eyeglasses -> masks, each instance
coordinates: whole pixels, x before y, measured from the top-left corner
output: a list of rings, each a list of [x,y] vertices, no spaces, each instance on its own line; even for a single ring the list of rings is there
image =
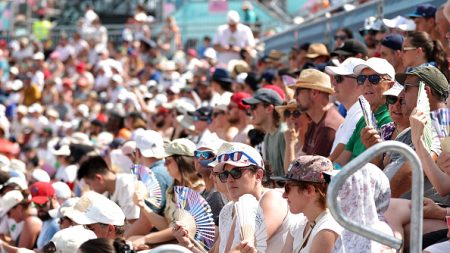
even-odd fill
[[[356,77],[350,76],[334,75],[334,78],[337,84],[339,84],[343,82],[344,80],[344,78],[349,78],[356,79]]]
[[[287,109],[283,112],[284,118],[290,118],[288,117],[293,116],[295,118],[299,118],[301,116],[301,112],[298,110],[287,110]]]
[[[399,98],[396,96],[395,96],[390,95],[386,96],[386,103],[389,105],[393,105],[397,103],[398,100],[399,102]]]
[[[257,108],[259,104],[250,104],[249,107],[250,105],[250,110],[253,110],[251,111],[256,110],[256,108]]]
[[[217,160],[219,163],[229,161],[235,161],[233,162],[241,161],[243,158],[244,156],[244,160],[245,162],[245,158],[251,163],[257,165],[258,165],[258,163],[246,153],[241,151],[237,151],[237,152],[228,153],[226,154],[222,154],[217,157]]]
[[[387,80],[386,78],[380,77],[382,76],[378,74],[375,74],[371,75],[358,75],[356,78],[358,84],[363,86],[367,78],[370,84],[374,85],[378,85],[379,84],[381,80]]]
[[[334,38],[334,40],[342,40],[343,41],[347,39],[347,36],[343,35],[335,35]]]
[[[198,150],[194,151],[194,153],[195,159],[199,160],[199,159],[203,158],[203,160],[208,160],[214,157],[214,153],[212,151],[206,150]]]
[[[402,51],[405,52],[405,51],[409,51],[417,49],[417,47],[403,47]]]
[[[223,115],[226,113],[223,111],[216,111],[218,112],[213,112],[212,116],[213,114],[213,118],[215,118],[219,116],[219,115]]]
[[[36,208],[46,208],[48,205],[49,201],[46,202],[42,204],[40,204],[34,203],[34,204]]]
[[[414,84],[410,84],[404,83],[404,92],[407,93],[410,87],[419,87],[419,85]]]
[[[219,179],[222,183],[226,183],[229,176],[230,174],[232,178],[236,180],[242,177],[243,171],[253,169],[253,167],[235,167],[229,171],[225,171],[216,174],[219,178]]]

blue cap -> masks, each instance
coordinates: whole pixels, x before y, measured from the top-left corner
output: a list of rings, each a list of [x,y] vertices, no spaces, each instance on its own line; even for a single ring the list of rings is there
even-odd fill
[[[387,34],[381,42],[381,46],[382,45],[393,50],[402,50],[402,48],[404,40],[403,36],[399,34]]]
[[[437,9],[434,5],[428,4],[418,5],[414,13],[409,14],[408,17],[413,18],[421,17],[426,18],[434,18]]]

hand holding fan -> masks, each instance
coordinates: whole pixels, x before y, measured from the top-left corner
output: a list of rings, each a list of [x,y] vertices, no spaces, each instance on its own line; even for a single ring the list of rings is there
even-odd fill
[[[431,121],[440,139],[442,148],[445,152],[450,152],[450,108],[441,108],[437,110],[430,113]]]
[[[373,127],[371,128],[377,129],[377,126],[375,118],[373,113],[372,112],[369,102],[367,101],[363,95],[362,95],[358,97],[358,100],[363,113],[364,118],[366,123],[366,126]]]
[[[197,192],[189,188],[180,186],[175,186],[174,189],[176,200],[177,209],[175,213],[175,220],[183,223],[188,231],[188,236],[197,247],[205,252],[208,252],[214,244],[215,234],[215,226],[210,206],[202,196]]]
[[[432,134],[430,124],[430,107],[429,100],[426,93],[425,88],[425,83],[421,81],[419,84],[419,89],[417,99],[417,105],[416,107],[424,112],[427,116],[427,120],[428,124],[425,124],[424,129],[423,136],[425,144],[426,147],[428,151],[430,150],[432,142]]]
[[[149,203],[155,207],[160,210],[162,201],[162,191],[159,183],[154,173],[149,169],[144,166],[140,165],[133,165],[132,169],[132,173],[136,175],[139,181],[141,181],[146,188],[147,192],[145,195],[145,201]],[[143,190],[142,185],[136,183],[135,190],[137,192],[142,192]]]
[[[245,240],[246,241],[257,249],[258,252],[265,252],[267,245],[267,234],[262,212],[260,208],[259,203],[253,195],[247,194],[243,194],[235,204],[235,210],[237,221],[237,225],[240,230],[241,241]]]

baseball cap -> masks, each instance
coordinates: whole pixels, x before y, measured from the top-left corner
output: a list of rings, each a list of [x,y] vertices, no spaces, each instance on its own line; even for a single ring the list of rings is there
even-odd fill
[[[398,34],[389,34],[384,37],[385,38],[381,41],[381,45],[393,50],[402,50],[403,46],[404,38],[402,35]]]
[[[408,14],[407,16],[411,18],[416,18],[420,17],[427,18],[434,18],[437,9],[434,5],[428,4],[421,4],[423,5],[418,5],[413,13]]]
[[[403,86],[401,85],[397,82],[395,82],[393,86],[382,94],[385,96],[394,96],[398,97],[402,90],[403,90]]]
[[[46,203],[49,199],[49,198],[54,196],[55,195],[55,191],[51,184],[47,182],[36,182],[29,187],[30,191],[32,198],[31,197],[31,202],[38,204],[42,204]]]
[[[28,188],[27,183],[25,179],[20,177],[10,177],[3,185],[0,189],[2,189],[2,188],[13,184],[17,185],[20,189],[24,190]]]
[[[84,194],[74,206],[70,208],[65,211],[65,216],[66,216],[78,224],[82,225],[86,225],[98,223],[107,224],[109,225],[124,226],[125,216],[121,208],[114,202],[102,195],[93,191],[89,191]]]
[[[141,131],[137,132],[136,137],[136,148],[140,150],[141,154],[145,157],[163,158],[165,153],[164,152],[164,144],[163,139],[160,133],[157,132],[152,130],[143,130],[145,131]]]
[[[369,68],[379,74],[385,74],[391,77],[392,80],[396,79],[395,78],[395,70],[393,66],[386,60],[381,58],[373,57],[362,63],[358,65],[353,69],[354,74],[359,75],[365,68]]]
[[[50,181],[50,177],[48,173],[45,170],[37,168],[38,169],[34,169],[32,173],[31,178],[39,182],[44,182],[49,183]]]
[[[232,95],[230,100],[237,104],[240,110],[245,110],[249,108],[249,106],[243,103],[243,100],[247,98],[249,98],[252,96],[248,93],[244,92],[237,92]]]
[[[339,55],[346,56],[355,56],[358,54],[362,54],[363,56],[367,56],[368,54],[368,49],[366,45],[365,45],[361,42],[355,39],[347,39],[341,47],[336,48],[331,54],[331,56]]]
[[[383,23],[388,27],[390,28],[394,28],[399,29],[403,31],[414,31],[416,28],[415,22],[413,20],[406,18],[402,16],[396,16],[395,18],[391,19],[383,19]]]
[[[307,52],[305,56],[307,58],[316,58],[320,56],[329,56],[328,50],[324,43],[314,43],[309,45]]]
[[[266,103],[276,105],[280,105],[284,102],[283,101],[279,94],[273,90],[272,89],[264,88],[260,88],[254,93],[252,97],[244,99],[243,100],[243,104],[248,105],[256,104],[261,103]]]
[[[218,166],[223,167],[223,165],[228,164],[238,167],[244,167],[252,165],[255,165],[263,169],[264,169],[264,163],[260,153],[254,148],[248,145],[242,143],[234,142],[224,142],[220,147],[217,152],[217,156],[215,160],[208,165],[211,166]]]
[[[238,12],[234,10],[230,10],[227,15],[227,17],[228,23],[235,24],[239,23],[240,19],[239,13]]]
[[[193,112],[188,112],[188,115],[199,118],[197,119],[199,120],[206,121],[211,120],[213,111],[213,108],[210,106],[204,106],[199,108]]]
[[[325,72],[332,75],[344,75],[342,76],[350,75],[354,75],[353,71],[354,67],[365,62],[364,61],[363,59],[352,57],[350,57],[346,59],[338,66],[326,66],[325,68]]]
[[[190,156],[194,156],[194,152],[196,149],[196,144],[189,140],[189,139],[184,138],[180,138],[172,141],[165,147],[165,155],[166,157],[174,155]]]
[[[52,186],[55,191],[55,194],[57,198],[62,199],[67,199],[71,197],[72,193],[69,186],[66,183],[57,181],[59,182],[56,182],[52,183]]]
[[[64,145],[62,146],[58,149],[53,151],[53,155],[58,156],[70,156],[71,153],[69,145]]]
[[[74,197],[72,198],[66,199],[58,208],[52,209],[48,211],[50,216],[53,218],[60,218],[65,216],[65,212],[69,209],[73,207],[78,202],[80,198],[78,197]]]
[[[76,253],[79,247],[82,244],[88,240],[97,238],[96,234],[92,230],[85,229],[82,225],[72,226],[73,227],[66,228],[55,233],[51,241],[55,244],[56,252],[61,253]]]
[[[303,155],[305,156],[300,156],[290,163],[286,176],[282,177],[272,177],[273,180],[278,181],[296,181],[307,182],[324,183],[326,182],[322,173],[324,172],[328,172],[333,170],[333,164],[328,158],[320,156],[308,155]]]
[[[21,192],[17,190],[13,190],[8,192],[0,198],[0,217],[2,217],[7,214],[9,210],[10,210],[14,207],[20,203],[24,200],[24,198]]]
[[[402,85],[404,85],[407,75],[416,75],[421,79],[434,90],[441,95],[448,96],[449,89],[447,80],[444,74],[440,70],[435,67],[431,66],[420,66],[411,70],[410,72],[402,73],[395,75],[395,79]]]

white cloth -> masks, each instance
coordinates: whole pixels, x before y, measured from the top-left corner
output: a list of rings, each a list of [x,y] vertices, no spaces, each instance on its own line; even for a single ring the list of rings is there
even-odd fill
[[[430,246],[425,249],[425,251],[432,253],[446,253],[450,252],[450,240],[447,240],[447,241],[440,243],[435,244]]]
[[[114,193],[110,196],[110,200],[116,203],[120,206],[124,213],[127,220],[138,219],[140,214],[140,208],[134,204],[133,199],[133,195],[135,191],[135,182],[137,182],[135,175],[118,173],[116,176],[116,182],[115,189]]]
[[[240,48],[250,47],[254,47],[255,43],[255,40],[252,33],[251,29],[247,26],[242,24],[238,24],[235,33],[231,32],[228,24],[226,24],[218,27],[215,35],[213,41],[213,45],[219,45],[223,47],[236,46]],[[239,52],[218,52],[218,56],[217,59],[220,64],[226,66],[230,60],[237,59],[241,59]]]
[[[340,125],[336,132],[334,141],[332,147],[331,153],[329,154],[333,153],[336,147],[339,143],[346,145],[348,142],[356,127],[356,125],[360,118],[363,116],[361,108],[358,101],[352,105],[348,111],[343,123]]]
[[[389,235],[394,236],[393,231],[385,221],[384,214],[389,205],[391,193],[388,179],[378,167],[369,163],[359,170],[346,180],[343,186],[339,192],[340,204],[343,212],[349,219],[362,225],[369,226],[379,231]],[[379,252],[389,248],[386,246],[344,229],[341,236],[337,241],[333,252],[336,253]]]
[[[21,233],[23,229],[24,220],[18,223],[16,223],[14,219],[9,218],[5,216],[1,218],[0,225],[0,234],[6,234],[10,236],[12,240],[12,241],[16,241]]]
[[[60,167],[57,172],[55,176],[56,179],[67,183],[71,183],[75,181],[78,169],[78,166],[76,165],[69,165],[65,167]]]
[[[292,218],[292,223],[291,221],[289,231],[290,235],[294,238],[293,245],[293,249],[296,249],[300,247],[302,242],[303,241],[298,238],[302,238],[303,232],[305,229],[306,224],[307,226],[307,219],[302,212],[298,214],[291,214]]]

